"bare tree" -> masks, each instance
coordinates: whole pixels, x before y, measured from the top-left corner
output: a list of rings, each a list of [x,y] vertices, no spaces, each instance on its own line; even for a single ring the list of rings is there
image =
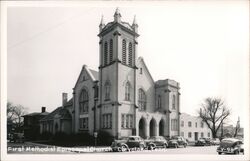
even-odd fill
[[[238,116],[238,119],[235,129],[234,133],[234,137],[237,137],[238,133],[240,130],[240,120]]]
[[[15,105],[12,103],[8,101],[7,104],[7,121],[8,121],[15,125],[16,129],[19,130],[20,130],[22,125],[23,125],[23,117],[21,117],[27,113],[26,110],[26,108],[21,105]]]
[[[228,108],[220,98],[206,98],[202,104],[200,110],[196,112],[198,113],[200,118],[205,122],[210,130],[211,130],[213,138],[216,138],[217,136],[217,132],[220,128],[222,124],[231,113],[230,109]]]

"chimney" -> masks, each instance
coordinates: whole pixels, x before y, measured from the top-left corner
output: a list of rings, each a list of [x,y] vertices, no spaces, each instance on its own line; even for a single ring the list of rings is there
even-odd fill
[[[67,102],[67,93],[62,93],[62,107],[64,107]]]
[[[46,112],[46,107],[42,107],[41,110],[42,113]]]

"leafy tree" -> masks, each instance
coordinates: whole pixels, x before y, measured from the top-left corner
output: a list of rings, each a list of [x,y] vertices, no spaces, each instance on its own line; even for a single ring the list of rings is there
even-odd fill
[[[227,107],[222,99],[218,98],[212,98],[208,97],[210,98],[206,98],[202,104],[200,110],[196,112],[198,113],[200,118],[205,122],[210,130],[211,130],[213,138],[216,138],[217,136],[217,132],[220,128],[223,123],[226,119],[231,113],[231,110]]]

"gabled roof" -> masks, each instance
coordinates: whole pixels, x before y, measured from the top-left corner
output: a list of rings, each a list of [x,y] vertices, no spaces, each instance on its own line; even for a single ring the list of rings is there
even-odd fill
[[[61,106],[57,108],[49,114],[40,120],[41,121],[53,120],[56,114],[57,115],[61,118],[59,119],[72,119],[71,115],[68,110],[64,107],[64,108]]]
[[[147,74],[152,82],[153,84],[154,82],[153,77],[151,75],[142,57],[140,57],[137,59],[138,63],[140,63],[144,66],[147,73]]]
[[[93,81],[97,81],[98,79],[98,75],[99,75],[97,71],[93,70],[88,68],[87,65],[83,65],[82,69],[79,75],[75,85],[74,87],[74,89],[80,80],[81,76],[84,71],[86,71],[88,75],[91,79]]]
[[[49,112],[42,112],[44,113],[40,112],[32,112],[34,113],[30,113],[22,116],[22,117],[27,116],[36,116],[40,115],[41,116],[45,116],[49,114]]]
[[[74,105],[73,104],[73,98],[72,98],[67,102],[66,102],[64,106],[66,107]]]
[[[97,71],[90,69],[89,70],[92,74],[95,79],[95,80],[99,80],[99,73]]]

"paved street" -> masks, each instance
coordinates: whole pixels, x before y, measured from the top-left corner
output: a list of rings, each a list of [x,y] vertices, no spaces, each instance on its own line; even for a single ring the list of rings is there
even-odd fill
[[[113,153],[114,155],[121,154],[121,152],[108,152],[110,151],[110,147],[96,147],[98,148],[90,147],[73,147],[71,148],[51,146],[49,145],[37,144],[29,142],[25,142],[27,143],[8,143],[8,149],[7,149],[9,154],[75,154],[96,153],[108,154]],[[207,146],[201,147],[193,146],[189,146],[186,148],[180,148],[174,149],[176,148],[158,149],[152,151],[150,150],[137,151],[127,152],[122,152],[125,154],[177,154],[192,154],[190,155],[196,154],[200,154],[217,155],[217,154],[216,150],[217,146]]]

